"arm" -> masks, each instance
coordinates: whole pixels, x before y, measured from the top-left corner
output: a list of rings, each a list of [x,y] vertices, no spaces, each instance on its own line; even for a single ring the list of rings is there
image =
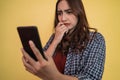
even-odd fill
[[[68,28],[64,26],[66,25],[60,25],[63,23],[59,23],[57,27],[56,26],[56,31],[55,35],[53,39],[47,48],[45,52],[45,55],[47,59],[47,61],[44,59],[43,58],[40,53],[38,49],[37,49],[32,41],[29,42],[30,46],[34,53],[37,58],[38,61],[35,61],[22,49],[23,56],[22,61],[23,59],[23,63],[26,69],[26,70],[35,75],[38,77],[39,77],[45,80],[59,80],[57,79],[62,80],[79,80],[75,77],[64,75],[62,75],[57,69],[54,63],[52,56],[57,46],[61,40],[64,35],[65,32],[68,31]]]
[[[102,77],[104,70],[105,56],[105,49],[106,49],[104,37],[99,33],[96,33],[96,34],[94,38],[90,44],[89,43],[84,54],[88,56],[84,56],[83,59],[84,57],[84,65],[85,63],[84,67],[78,76],[79,80],[87,80],[85,79],[90,80],[101,80],[102,78]]]
[[[59,76],[54,78],[55,79],[49,79],[52,80],[78,80],[78,78],[66,75],[60,74]]]
[[[26,70],[40,78],[42,78],[44,80],[101,80],[103,71],[104,70],[104,66],[105,52],[105,44],[103,38],[100,38],[100,41],[99,39],[95,39],[95,43],[93,40],[93,43],[90,43],[94,45],[90,45],[94,47],[89,49],[91,49],[89,52],[88,50],[89,54],[94,54],[92,55],[94,56],[90,55],[89,57],[90,58],[84,58],[88,60],[86,61],[87,63],[84,67],[82,71],[78,74],[79,75],[75,77],[61,74],[57,69],[51,56],[47,55],[47,54],[46,52],[46,56],[48,60],[47,61],[42,58],[44,57],[42,57],[37,49],[32,42],[30,42],[30,46],[36,56],[38,60],[37,62],[32,59],[24,50],[22,50],[23,56],[23,63],[26,69]],[[98,47],[94,49],[95,44],[97,47],[98,45]]]
[[[52,42],[50,39],[51,43],[49,43],[49,47],[45,50],[45,53],[49,53],[50,56],[52,56],[54,52],[55,51],[57,46],[61,41],[63,37],[65,32],[68,32],[68,28],[61,22],[60,21],[56,27],[54,37],[52,36],[53,38]]]
[[[58,44],[53,40],[51,44],[49,45],[48,49],[43,52],[48,53],[50,54],[51,57],[53,55]],[[49,53],[49,52],[50,52],[51,53]]]
[[[42,54],[41,56],[38,49],[37,49],[32,41],[29,42],[31,48],[33,51],[38,60],[39,61],[36,61],[33,59],[22,49],[23,56],[22,61],[23,59],[23,63],[26,69],[26,70],[40,78],[42,78],[44,80],[79,80],[75,77],[69,76],[61,74],[57,69],[51,56],[47,55],[47,52],[46,54],[47,62],[42,56]]]

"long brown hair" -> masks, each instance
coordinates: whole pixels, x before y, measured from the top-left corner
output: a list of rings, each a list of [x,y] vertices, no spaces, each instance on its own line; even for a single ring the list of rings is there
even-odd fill
[[[90,29],[96,30],[94,31],[96,32],[98,31],[94,28],[90,28],[89,26],[85,12],[83,4],[81,0],[66,0],[68,4],[72,10],[74,15],[78,18],[78,22],[73,32],[71,33],[73,34],[67,35],[64,37],[63,38],[61,42],[58,46],[57,49],[59,49],[63,51],[63,53],[67,54],[68,52],[69,47],[72,45],[72,51],[77,51],[81,52],[86,46],[87,44],[90,40],[90,35],[89,37],[90,31]],[[60,1],[61,1],[63,0],[58,0],[56,4],[56,9],[55,16],[54,27],[56,27],[59,22],[57,14],[57,8]]]

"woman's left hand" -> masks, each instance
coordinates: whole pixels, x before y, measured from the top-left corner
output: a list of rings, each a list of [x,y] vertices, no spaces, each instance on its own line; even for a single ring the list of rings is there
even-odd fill
[[[39,61],[36,61],[29,56],[27,52],[23,49],[22,50],[23,55],[22,60],[24,65],[26,69],[26,70],[40,78],[44,80],[52,80],[59,75],[60,75],[59,71],[57,69],[53,60],[51,56],[49,56],[49,53],[45,53],[45,58],[46,56],[47,60],[44,59],[37,48],[36,47],[32,41],[29,41],[29,44],[34,53],[38,60]]]

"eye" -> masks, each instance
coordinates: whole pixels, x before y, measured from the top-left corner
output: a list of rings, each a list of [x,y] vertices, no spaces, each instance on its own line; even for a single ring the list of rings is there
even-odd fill
[[[66,13],[71,14],[73,13],[72,10],[68,10],[67,12],[66,10]]]
[[[64,11],[68,14],[72,14],[74,12],[70,9]]]
[[[62,15],[62,11],[57,11],[57,15]]]

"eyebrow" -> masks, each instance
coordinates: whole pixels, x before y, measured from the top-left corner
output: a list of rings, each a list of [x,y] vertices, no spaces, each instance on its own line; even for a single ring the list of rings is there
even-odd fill
[[[68,9],[63,11],[67,12],[68,11],[72,11],[72,9]]]
[[[71,9],[68,9],[64,10],[64,12],[71,11],[73,10]],[[62,12],[62,10],[57,10],[57,12]]]

